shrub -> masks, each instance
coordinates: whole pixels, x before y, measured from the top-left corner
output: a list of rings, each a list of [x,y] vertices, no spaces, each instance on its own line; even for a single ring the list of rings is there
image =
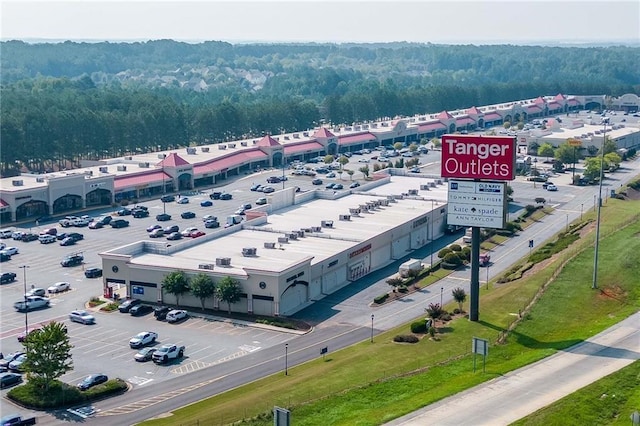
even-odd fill
[[[458,255],[457,253],[451,252],[445,256],[444,261],[446,263],[457,266],[462,264],[462,260]]]
[[[427,330],[427,324],[426,326],[427,321],[423,319],[423,320],[416,321],[412,323],[411,324],[410,328],[412,333],[425,333]]]
[[[418,337],[417,337],[413,335],[396,335],[393,339],[394,342],[407,343],[418,343],[419,341]]]
[[[462,249],[462,252],[461,252],[464,256],[464,260],[465,260],[469,261],[471,258],[471,248],[466,246]]]
[[[385,294],[378,296],[375,298],[374,299],[374,303],[379,304],[381,304],[385,302],[389,296],[389,294],[385,293]]]
[[[103,398],[112,395],[123,392],[127,390],[127,383],[120,379],[114,379],[83,392],[74,386],[57,380],[51,383],[49,388],[46,392],[34,382],[28,382],[24,385],[13,388],[7,394],[8,398],[21,404],[29,408],[38,409],[45,409],[60,408]]]
[[[403,284],[403,282],[402,278],[396,277],[392,278],[390,278],[386,280],[386,283],[391,286],[393,287],[397,287]]]
[[[532,214],[536,211],[536,207],[530,204],[525,206],[525,210],[527,214],[527,216]]]
[[[101,305],[107,302],[97,297],[91,297],[90,301],[89,302],[89,306],[93,307]]]
[[[435,319],[439,319],[445,312],[439,303],[432,303],[425,309],[429,317],[435,320]]]
[[[459,244],[453,244],[449,246],[450,249],[455,252],[459,252],[463,249],[462,248]]]
[[[398,286],[398,291],[401,293],[407,293],[408,291],[408,289],[406,285],[402,285]]]
[[[428,333],[432,339],[435,335],[436,331],[435,326],[434,328],[433,326],[429,328]]]
[[[438,253],[438,258],[442,259],[445,258],[446,255],[452,252],[453,251],[449,248],[442,248]]]
[[[111,312],[117,310],[119,305],[118,303],[112,302],[108,304],[107,305],[100,308],[101,311]]]
[[[443,312],[440,318],[443,321],[450,321],[452,319],[451,315],[447,312]]]

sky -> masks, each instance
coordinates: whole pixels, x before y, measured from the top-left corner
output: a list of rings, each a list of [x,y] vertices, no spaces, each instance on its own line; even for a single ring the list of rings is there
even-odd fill
[[[403,41],[424,43],[481,44],[579,43],[610,42],[640,43],[640,0],[616,1],[567,0],[563,1],[529,0],[492,1],[470,0],[357,1],[351,0],[322,2],[307,0],[287,1],[245,0],[205,1],[86,0],[60,1],[0,0],[0,36],[1,40],[50,41],[76,40],[95,41],[136,41],[170,39],[192,42],[215,40],[234,43],[251,42],[392,42]]]

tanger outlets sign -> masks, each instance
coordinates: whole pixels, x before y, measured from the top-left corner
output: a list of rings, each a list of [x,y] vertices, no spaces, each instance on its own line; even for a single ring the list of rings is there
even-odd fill
[[[462,135],[443,135],[442,140],[442,155],[441,176],[447,178],[457,178],[507,181],[515,179],[516,153],[516,141],[515,137]]]
[[[505,227],[507,210],[506,195],[506,182],[480,182],[453,180],[449,180],[447,221],[448,225],[471,226],[501,229]]]

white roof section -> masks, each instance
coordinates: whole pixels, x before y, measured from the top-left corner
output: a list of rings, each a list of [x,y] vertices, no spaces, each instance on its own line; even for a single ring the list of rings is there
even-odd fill
[[[585,124],[581,127],[552,129],[552,133],[539,138],[544,142],[545,138],[549,140],[568,139],[580,139],[585,143],[595,140],[600,144],[604,135],[603,130],[605,129],[604,125],[599,125]],[[617,124],[615,125],[607,124],[606,129],[606,136],[615,140],[630,135],[639,131],[638,128],[628,127]]]

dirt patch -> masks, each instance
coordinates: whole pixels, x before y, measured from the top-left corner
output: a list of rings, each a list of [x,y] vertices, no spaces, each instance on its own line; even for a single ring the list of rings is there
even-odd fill
[[[626,193],[626,198],[627,198],[631,200],[640,200],[640,191],[636,190],[632,188],[627,188]]]

